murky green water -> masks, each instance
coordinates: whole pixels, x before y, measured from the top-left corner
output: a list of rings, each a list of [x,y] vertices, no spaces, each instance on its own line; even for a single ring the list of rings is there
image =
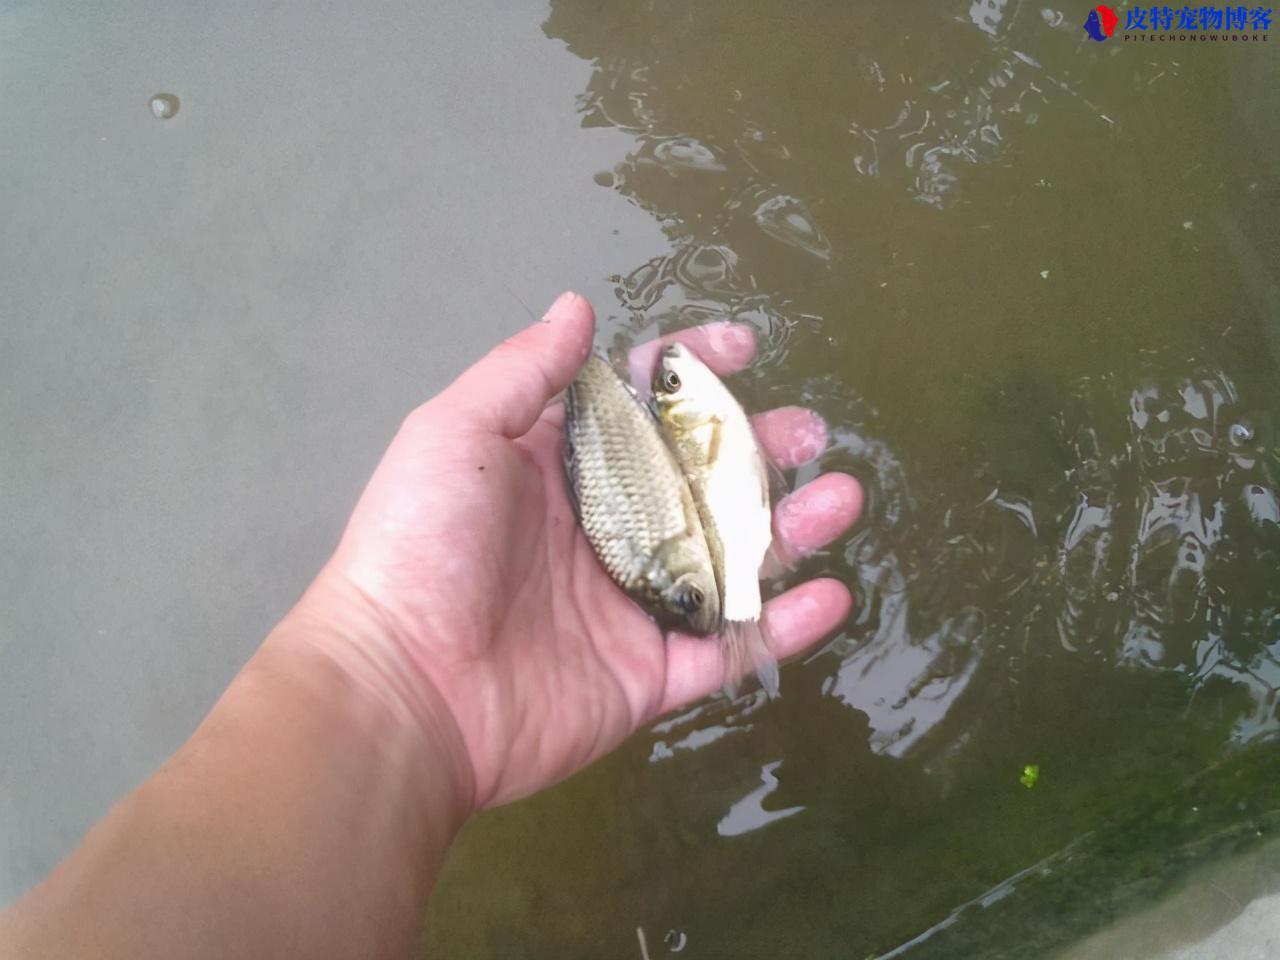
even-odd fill
[[[617,302],[600,305],[603,346],[621,347],[668,329],[724,317],[755,323],[765,344],[760,362],[735,382],[751,409],[802,401],[819,409],[834,434],[821,468],[853,472],[870,493],[860,527],[797,573],[841,576],[859,597],[855,616],[827,646],[784,670],[781,702],[709,702],[637,736],[614,756],[547,795],[479,818],[460,842],[432,906],[428,949],[436,957],[640,957],[639,926],[651,957],[1040,957],[1174,891],[1192,866],[1246,850],[1280,826],[1280,508],[1275,428],[1280,405],[1280,188],[1276,45],[1092,43],[1080,28],[1087,8],[960,2],[614,4],[555,0],[545,33],[595,69],[575,108],[585,123],[632,133],[634,149],[597,178],[659,219],[671,243],[645,263],[618,264]],[[1026,764],[1040,767],[1034,788],[1019,783]]]

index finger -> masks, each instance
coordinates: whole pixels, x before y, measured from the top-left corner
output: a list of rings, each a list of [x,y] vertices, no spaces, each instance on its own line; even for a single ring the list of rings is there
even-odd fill
[[[754,328],[747,324],[725,321],[718,321],[674,332],[634,347],[627,358],[630,383],[644,396],[648,394],[653,373],[660,351],[667,343],[678,342],[688,347],[717,375],[724,376],[745,368],[755,356],[757,344]]]

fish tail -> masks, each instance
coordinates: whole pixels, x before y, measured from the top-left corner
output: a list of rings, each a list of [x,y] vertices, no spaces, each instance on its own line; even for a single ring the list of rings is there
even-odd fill
[[[726,621],[721,637],[724,662],[723,691],[731,700],[737,696],[739,680],[753,670],[762,688],[771,700],[779,695],[780,680],[777,660],[771,650],[761,621],[757,620]]]

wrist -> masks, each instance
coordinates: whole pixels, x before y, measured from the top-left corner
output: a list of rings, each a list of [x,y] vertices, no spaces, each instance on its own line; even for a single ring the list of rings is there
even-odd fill
[[[449,845],[470,808],[470,782],[445,722],[432,717],[431,696],[420,692],[411,710],[371,668],[377,654],[362,649],[355,618],[324,617],[304,608],[289,614],[251,659],[184,747],[92,830],[78,850],[23,902],[10,938],[26,937],[50,956],[226,955],[228,942],[246,947],[235,952],[266,956],[408,956],[419,934],[424,907]]]
[[[426,786],[434,806],[444,806],[453,831],[475,810],[475,788],[472,768],[462,735],[444,697],[429,678],[408,661],[401,641],[360,592],[325,570],[302,599],[269,636],[258,656],[279,663],[284,670],[306,672],[334,696],[359,705],[369,718],[370,749],[380,749],[387,738],[403,743],[409,764],[430,781]]]

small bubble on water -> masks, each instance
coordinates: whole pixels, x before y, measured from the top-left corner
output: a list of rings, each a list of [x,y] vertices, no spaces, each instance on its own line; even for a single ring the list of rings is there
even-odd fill
[[[722,171],[726,168],[716,158],[714,153],[707,147],[691,137],[678,137],[659,143],[654,150],[654,155],[660,162],[669,167],[686,167],[709,171]]]
[[[159,119],[168,119],[173,117],[178,111],[180,107],[180,101],[176,95],[169,93],[159,93],[150,98],[150,107],[154,116]]]
[[[1240,446],[1251,442],[1254,438],[1254,430],[1248,423],[1238,422],[1231,425],[1229,432],[1230,439],[1235,445]]]

